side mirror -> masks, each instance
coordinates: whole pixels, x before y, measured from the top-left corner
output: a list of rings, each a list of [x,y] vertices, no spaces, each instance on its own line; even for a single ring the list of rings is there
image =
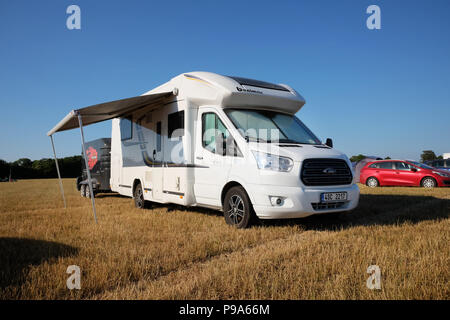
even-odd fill
[[[328,147],[333,148],[333,140],[331,138],[327,138],[326,141],[325,145],[330,146]]]
[[[417,172],[417,169],[415,168],[411,168],[410,171],[415,172]]]

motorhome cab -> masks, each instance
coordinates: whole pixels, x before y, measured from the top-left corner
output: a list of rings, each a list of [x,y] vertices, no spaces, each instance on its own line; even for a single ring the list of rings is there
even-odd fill
[[[112,119],[111,160],[111,190],[133,198],[137,207],[144,208],[145,201],[214,208],[223,211],[226,222],[239,228],[247,227],[255,216],[262,219],[300,218],[315,214],[346,211],[356,208],[359,198],[359,189],[354,182],[350,162],[344,154],[321,142],[295,115],[305,103],[303,97],[287,85],[281,85],[243,78],[231,77],[205,72],[192,72],[179,75],[168,82],[142,95],[146,102],[122,107],[116,104],[109,114]],[[80,109],[80,114],[89,115],[89,108],[103,108],[106,104]],[[63,122],[48,134],[65,129]]]

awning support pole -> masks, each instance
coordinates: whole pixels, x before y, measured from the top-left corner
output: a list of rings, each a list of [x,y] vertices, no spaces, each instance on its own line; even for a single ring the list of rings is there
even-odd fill
[[[64,204],[64,208],[66,209],[66,203],[64,191],[62,181],[60,172],[59,168],[58,161],[55,150],[53,137],[54,136],[50,135],[51,142],[54,156],[55,160],[56,167],[58,176],[60,189],[62,196]]]
[[[87,172],[89,188],[93,211],[94,215],[95,223],[97,224],[96,210],[95,206],[94,193],[91,176],[89,168],[87,155],[86,153],[84,135],[83,130],[82,119],[81,114],[77,113],[79,124],[81,134],[82,146],[85,163],[86,172]]]

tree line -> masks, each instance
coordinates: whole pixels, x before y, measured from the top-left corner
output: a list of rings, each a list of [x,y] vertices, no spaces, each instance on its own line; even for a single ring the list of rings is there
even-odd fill
[[[437,156],[432,150],[423,150],[421,156],[421,162],[425,162],[426,161],[443,159],[443,156],[441,155]],[[353,162],[357,162],[365,158],[366,158],[366,156],[362,154],[358,154],[360,155],[355,155],[350,158],[350,161]],[[387,157],[383,159],[392,159],[389,157]]]
[[[2,180],[9,179],[10,173],[12,179],[23,179],[46,178],[57,178],[57,173],[55,160],[50,158],[45,158],[33,161],[27,158],[22,158],[12,162],[7,162],[0,159],[0,179]],[[81,174],[82,162],[82,156],[70,156],[72,157],[59,158],[58,162],[62,178],[73,178],[78,176]]]

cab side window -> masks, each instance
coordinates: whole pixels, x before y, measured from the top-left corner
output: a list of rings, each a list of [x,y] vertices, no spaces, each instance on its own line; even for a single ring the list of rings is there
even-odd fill
[[[222,155],[237,156],[241,156],[241,153],[236,145],[234,140],[231,136],[223,123],[217,115],[212,112],[202,114],[202,146],[210,152]]]

